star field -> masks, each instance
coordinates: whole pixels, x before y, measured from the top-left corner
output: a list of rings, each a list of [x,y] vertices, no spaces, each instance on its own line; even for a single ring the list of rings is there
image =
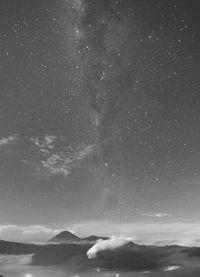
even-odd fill
[[[110,220],[129,221],[146,221],[150,220],[177,221],[200,220],[197,213],[200,190],[200,128],[199,124],[200,112],[199,106],[200,100],[200,49],[198,5],[197,1],[119,0],[108,0],[96,1],[92,0],[32,1],[28,0],[14,1],[3,0],[1,4],[0,21],[0,144],[0,221],[24,224],[34,223],[41,224],[75,222],[79,220],[93,220],[105,218]]]

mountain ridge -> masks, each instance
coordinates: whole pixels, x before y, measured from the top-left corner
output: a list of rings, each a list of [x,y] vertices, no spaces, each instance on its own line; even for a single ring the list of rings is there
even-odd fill
[[[114,269],[125,270],[146,270],[163,268],[166,266],[174,265],[174,256],[179,257],[179,265],[184,257],[188,259],[196,258],[194,259],[200,258],[200,247],[190,247],[175,245],[158,246],[148,245],[140,245],[130,242],[122,246],[108,249],[102,248],[98,251],[95,257],[88,259],[88,252],[96,243],[92,240],[100,237],[94,236],[87,237],[93,241],[83,241],[85,238],[79,240],[79,243],[51,243],[43,245],[13,242],[0,240],[0,254],[12,255],[33,254],[32,257],[31,264],[38,266],[65,266],[74,270],[86,270],[91,269],[93,270],[98,268],[103,269],[116,270]]]
[[[61,232],[47,241],[47,242],[52,243],[65,243],[82,242],[86,241],[87,242],[95,242],[100,239],[101,239],[105,240],[109,238],[107,237],[93,235],[89,235],[91,236],[81,238],[71,232],[67,230]]]

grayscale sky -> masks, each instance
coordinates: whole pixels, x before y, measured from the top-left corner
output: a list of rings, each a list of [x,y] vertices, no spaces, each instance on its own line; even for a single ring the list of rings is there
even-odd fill
[[[68,227],[82,233],[110,230],[117,233],[123,225],[127,227],[122,231],[131,235],[133,226],[151,226],[154,231],[165,226],[176,226],[177,230],[190,230],[192,224],[200,231],[199,199],[200,195],[200,33],[199,4],[197,0],[100,0],[1,0],[0,15],[0,208],[0,238],[7,238],[15,229],[30,233],[34,228],[45,233]]]

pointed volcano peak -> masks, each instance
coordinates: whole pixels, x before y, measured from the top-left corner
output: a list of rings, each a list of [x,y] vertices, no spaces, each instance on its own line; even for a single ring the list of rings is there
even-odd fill
[[[67,231],[63,231],[54,237],[49,240],[48,242],[57,243],[63,243],[76,242],[80,240],[80,238],[72,233],[66,230]]]

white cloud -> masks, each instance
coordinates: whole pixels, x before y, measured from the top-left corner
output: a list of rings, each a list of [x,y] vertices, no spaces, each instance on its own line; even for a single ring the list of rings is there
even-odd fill
[[[53,144],[57,138],[55,137],[57,136],[51,135],[45,135],[44,141],[48,148],[52,149],[53,148]]]
[[[176,270],[180,268],[180,266],[176,265],[172,265],[174,266],[168,266],[162,270],[165,271],[163,272],[170,271]]]
[[[101,239],[97,241],[97,243],[90,248],[87,253],[88,258],[91,259],[95,258],[97,257],[97,253],[101,251],[108,250],[112,250],[116,248],[120,247],[129,243],[130,241],[124,238],[112,236],[114,237],[109,238],[111,239],[103,240]]]
[[[12,241],[25,242],[44,242],[61,231],[61,230],[51,228],[44,225],[21,225],[7,224],[3,224],[5,225],[0,225],[0,238],[4,240]]]
[[[194,223],[175,221],[162,222],[164,223],[156,222],[152,223],[134,222],[126,222],[98,221],[89,221],[75,224],[71,227],[72,231],[78,235],[83,237],[89,234],[96,234],[102,236],[110,236],[114,235],[119,236],[131,237],[133,242],[140,244],[145,244],[149,245],[153,244],[158,245],[174,244],[190,246],[200,246],[200,223]]]
[[[48,169],[49,169],[51,173],[56,175],[59,174],[63,174],[67,177],[70,173],[72,160],[66,157],[60,156],[58,154],[54,154],[48,158],[47,159],[46,161],[42,161],[42,165]]]
[[[85,145],[87,144],[76,145],[64,146],[62,138],[59,138],[54,135],[50,135],[46,134],[43,139],[35,138],[31,138],[31,141],[36,148],[32,148],[34,149],[37,160],[39,158],[42,166],[47,169],[50,173],[55,175],[62,174],[66,177],[70,174],[72,169],[78,166],[82,161],[84,159],[94,151],[94,145]]]
[[[92,145],[88,145],[86,146],[79,150],[81,151],[78,151],[77,156],[77,160],[81,160],[87,156],[87,155],[92,153],[94,148],[94,146]]]
[[[57,137],[53,135],[50,135],[46,134],[43,139],[33,138],[31,138],[31,142],[37,147],[38,147],[39,150],[44,153],[50,153],[50,151],[54,149],[56,140],[57,140]]]
[[[42,161],[42,165],[46,168],[53,174],[57,175],[58,174],[64,174],[65,178],[66,177],[71,173],[72,168],[78,166],[81,161],[93,152],[94,146],[92,145],[83,145],[72,148],[74,147],[69,147],[65,152],[63,151],[59,153],[55,153],[53,154],[45,160]]]
[[[5,147],[16,143],[18,139],[17,135],[11,135],[7,137],[2,137],[0,140],[0,147]]]
[[[140,215],[144,216],[158,218],[170,217],[171,215],[167,213],[143,213]]]

